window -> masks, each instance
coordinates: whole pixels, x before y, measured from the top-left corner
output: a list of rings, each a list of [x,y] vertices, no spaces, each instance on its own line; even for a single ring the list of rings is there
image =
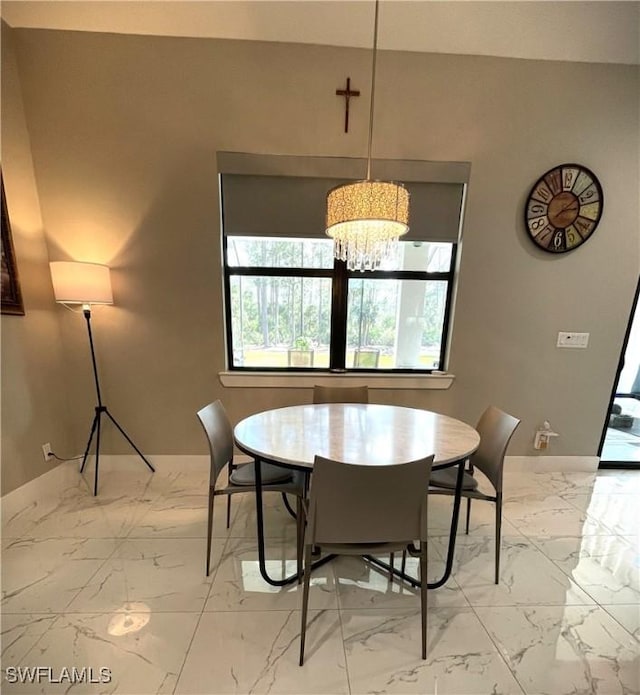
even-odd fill
[[[429,371],[443,368],[449,329],[463,191],[462,184],[410,182],[412,217],[408,239],[399,243],[396,258],[374,272],[348,271],[345,263],[333,259],[333,242],[324,235],[324,208],[327,190],[341,179],[332,177],[267,175],[221,171],[221,197],[228,367],[241,370]]]
[[[228,278],[227,306],[229,307],[227,328],[232,350],[229,362],[231,367],[267,368],[309,367],[328,369],[331,325],[333,250],[331,241],[306,239],[245,237],[227,237],[226,242],[226,274]]]

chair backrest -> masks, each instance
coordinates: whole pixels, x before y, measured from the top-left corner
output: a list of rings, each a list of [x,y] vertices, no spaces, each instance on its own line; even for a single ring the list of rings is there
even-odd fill
[[[210,485],[214,485],[219,475],[227,464],[232,461],[234,446],[232,427],[225,410],[219,399],[197,411],[197,416],[207,436],[211,458]]]
[[[368,395],[368,386],[350,387],[331,387],[316,385],[314,386],[313,401],[314,404],[330,403],[361,403],[366,404],[369,402]]]
[[[423,459],[396,465],[372,466],[344,463],[316,456],[311,481],[306,542],[320,545],[330,543],[376,543],[418,540],[427,541],[427,488],[434,456]]]
[[[478,449],[470,458],[471,464],[485,474],[497,491],[501,492],[505,452],[513,434],[519,424],[520,420],[494,406],[489,406],[481,416],[476,427],[481,439]]]

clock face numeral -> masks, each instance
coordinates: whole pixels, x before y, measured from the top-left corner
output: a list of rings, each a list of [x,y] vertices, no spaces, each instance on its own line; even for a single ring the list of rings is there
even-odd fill
[[[573,224],[584,241],[592,232],[596,226],[594,221],[582,217],[578,217]]]
[[[542,203],[536,200],[530,200],[527,207],[527,218],[529,219],[541,216],[547,214],[548,206],[544,203]]]
[[[562,186],[564,191],[571,191],[580,171],[576,168],[570,167],[563,167],[562,172]]]
[[[594,183],[593,183],[585,189],[579,196],[578,199],[581,205],[585,204],[599,201],[598,191]]]
[[[588,204],[580,207],[580,216],[587,218],[594,221],[599,217],[600,211],[600,206],[598,202]]]
[[[566,246],[567,250],[575,246],[580,244],[583,240],[576,228],[572,225],[571,225],[565,229]]]
[[[581,171],[577,178],[576,182],[573,188],[573,192],[578,196],[593,183],[593,179],[585,172]]]
[[[551,200],[553,198],[553,194],[547,185],[544,181],[540,181],[533,192],[532,197],[540,202],[548,204]]]
[[[557,168],[547,173],[544,178],[549,188],[554,196],[561,192],[563,190],[561,176],[561,170]]]
[[[562,253],[575,249],[590,237],[596,228],[602,215],[603,203],[602,189],[595,175],[587,168],[579,164],[563,164],[548,171],[538,179],[529,193],[524,212],[525,223],[530,237],[539,247],[551,253]]]
[[[549,222],[548,218],[545,216],[541,216],[528,221],[528,226],[531,233],[536,237],[544,228],[548,226]]]
[[[555,252],[562,252],[566,250],[565,229],[555,229],[551,238],[551,242],[549,248]]]
[[[550,225],[542,230],[535,238],[536,243],[543,248],[548,249],[550,243],[552,239],[555,229]]]

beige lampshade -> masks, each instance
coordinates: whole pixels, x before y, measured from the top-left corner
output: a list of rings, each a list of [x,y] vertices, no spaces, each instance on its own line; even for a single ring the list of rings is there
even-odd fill
[[[409,193],[403,185],[392,182],[366,180],[340,185],[329,191],[327,199],[326,234],[334,239],[335,257],[346,262],[349,270],[372,270],[378,268],[382,261],[393,256],[398,240],[408,231],[409,205]]]
[[[56,302],[68,304],[113,304],[109,267],[101,264],[78,262],[59,262],[50,262],[50,269]]]

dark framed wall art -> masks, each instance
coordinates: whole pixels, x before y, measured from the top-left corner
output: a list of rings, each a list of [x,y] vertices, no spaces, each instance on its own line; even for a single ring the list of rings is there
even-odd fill
[[[24,307],[20,287],[15,255],[7,210],[3,180],[0,173],[1,201],[1,313],[3,314],[25,315]]]

